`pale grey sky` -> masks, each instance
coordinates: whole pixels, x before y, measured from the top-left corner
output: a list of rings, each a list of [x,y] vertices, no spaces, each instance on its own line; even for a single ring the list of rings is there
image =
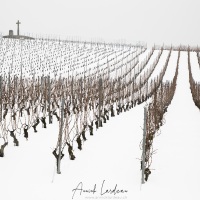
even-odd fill
[[[130,42],[143,41],[148,43],[146,44],[164,44],[172,44],[176,45],[180,44],[200,45],[200,11],[200,0],[116,0],[1,0],[0,5],[0,31],[7,35],[9,29],[13,29],[16,35],[16,23],[18,19],[22,22],[21,29],[21,33],[28,33],[57,36],[59,35],[65,38],[79,37],[82,39],[100,39],[108,41],[124,40],[129,43]]]

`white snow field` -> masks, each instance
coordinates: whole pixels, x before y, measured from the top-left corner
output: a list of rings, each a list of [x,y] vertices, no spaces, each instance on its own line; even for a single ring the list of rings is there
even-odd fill
[[[94,132],[93,137],[86,133],[87,140],[83,145],[83,150],[79,151],[76,147],[74,153],[76,157],[75,161],[70,160],[66,148],[64,152],[65,156],[61,161],[61,174],[56,174],[56,160],[52,153],[57,142],[58,132],[58,123],[55,117],[52,124],[47,124],[47,129],[42,128],[41,122],[39,125],[37,134],[31,130],[28,141],[21,136],[19,137],[20,147],[13,146],[12,139],[9,140],[9,144],[5,149],[5,157],[0,159],[0,200],[62,200],[111,199],[144,200],[200,200],[199,184],[200,176],[200,159],[199,155],[200,149],[200,114],[198,108],[194,105],[189,86],[189,78],[187,56],[187,52],[181,52],[177,85],[174,97],[165,116],[165,123],[161,128],[161,134],[155,138],[153,143],[154,149],[157,149],[157,153],[153,155],[152,172],[148,180],[145,184],[141,185],[141,181],[140,160],[142,152],[139,147],[143,133],[143,110],[146,103],[138,105],[129,111],[120,114],[111,119],[101,128]],[[164,80],[172,80],[175,70],[178,52],[172,52]],[[106,191],[117,189],[121,192],[117,194],[106,192]],[[164,64],[164,59],[158,66],[162,68]],[[166,58],[169,51],[162,55]],[[77,188],[82,190],[73,190]]]

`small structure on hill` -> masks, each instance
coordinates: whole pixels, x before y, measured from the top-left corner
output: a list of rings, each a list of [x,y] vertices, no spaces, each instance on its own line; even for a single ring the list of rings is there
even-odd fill
[[[35,39],[33,38],[28,36],[20,35],[20,31],[19,26],[21,23],[20,21],[19,23],[19,19],[16,24],[17,24],[17,35],[14,35],[14,34],[13,30],[9,30],[9,35],[5,36],[3,36],[3,38],[7,38],[18,39]]]

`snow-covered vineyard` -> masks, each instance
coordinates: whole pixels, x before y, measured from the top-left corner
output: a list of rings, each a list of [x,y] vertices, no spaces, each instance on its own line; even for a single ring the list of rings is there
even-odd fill
[[[137,45],[75,42],[71,41],[39,39],[31,40],[1,39],[0,44],[0,168],[0,188],[4,200],[19,199],[79,199],[184,199],[199,199],[200,195],[197,189],[198,181],[200,177],[198,152],[200,152],[199,138],[200,100],[200,55],[198,47],[181,46],[177,47],[165,46],[148,48],[145,46]],[[187,184],[193,184],[193,187],[187,190]],[[79,190],[75,190],[79,186]]]

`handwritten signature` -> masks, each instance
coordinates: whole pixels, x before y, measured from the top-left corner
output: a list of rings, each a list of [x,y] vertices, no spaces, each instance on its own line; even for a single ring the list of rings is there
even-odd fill
[[[111,189],[106,189],[105,185],[105,181],[104,179],[101,185],[100,191],[97,190],[97,184],[93,184],[95,185],[90,189],[85,189],[83,186],[83,182],[81,182],[77,185],[78,186],[71,191],[73,192],[72,199],[74,198],[76,194],[82,195],[84,193],[96,194],[100,194],[102,196],[106,194],[109,195],[123,194],[128,192],[128,190],[122,189],[118,189],[118,185],[116,183],[115,186]]]

